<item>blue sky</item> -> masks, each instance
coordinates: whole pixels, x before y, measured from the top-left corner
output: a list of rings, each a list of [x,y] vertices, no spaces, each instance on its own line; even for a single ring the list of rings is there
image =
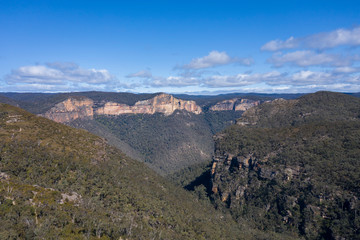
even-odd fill
[[[0,0],[0,91],[38,92],[99,91],[153,92],[217,94],[218,93],[239,92],[291,93],[324,90],[348,92],[360,92],[360,5],[358,1],[296,1],[210,1],[120,1],[44,0],[8,1]]]

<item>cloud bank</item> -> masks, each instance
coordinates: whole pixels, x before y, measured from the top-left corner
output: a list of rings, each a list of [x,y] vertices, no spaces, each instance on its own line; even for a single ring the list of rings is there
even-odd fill
[[[41,65],[23,66],[11,71],[11,73],[5,76],[5,80],[8,85],[15,85],[19,87],[30,90],[44,89],[49,90],[67,89],[69,90],[82,88],[85,89],[99,88],[99,86],[109,84],[117,79],[105,69],[83,69],[74,63],[54,62]]]
[[[360,27],[356,27],[351,29],[347,29],[341,28],[330,32],[326,32],[315,34],[300,38],[291,37],[284,41],[279,39],[268,42],[261,47],[261,50],[268,51],[277,51],[285,49],[305,48],[320,49],[327,49],[345,45],[348,46],[360,46]]]
[[[152,76],[151,72],[147,70],[142,70],[140,71],[139,71],[135,73],[130,74],[125,77],[130,78],[137,78],[135,77],[142,78],[151,78]]]
[[[299,50],[301,51],[290,52],[285,54],[279,53],[273,55],[269,60],[267,61],[276,67],[280,67],[287,64],[300,67],[317,66],[329,66],[333,67],[348,66],[352,64],[354,59],[356,59],[354,56],[346,57],[338,55],[323,53],[318,53],[308,50]]]

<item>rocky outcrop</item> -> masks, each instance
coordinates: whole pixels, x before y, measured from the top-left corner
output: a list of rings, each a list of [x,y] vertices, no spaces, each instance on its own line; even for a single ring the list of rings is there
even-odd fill
[[[256,101],[247,99],[243,99],[235,98],[234,99],[226,100],[220,102],[216,104],[211,107],[210,108],[211,111],[227,111],[231,110],[236,111],[245,111],[250,108],[256,106],[260,104],[260,101]]]
[[[252,211],[253,217],[252,221],[266,221],[264,216],[271,216],[272,222],[266,223],[272,225],[274,221],[280,227],[299,230],[299,234],[314,239],[317,235],[326,234],[333,237],[331,239],[352,239],[352,233],[348,233],[347,237],[341,238],[344,233],[336,227],[336,223],[332,224],[332,218],[335,212],[339,214],[339,220],[345,226],[351,229],[354,216],[359,217],[356,211],[360,206],[359,197],[353,192],[335,186],[330,187],[325,184],[316,185],[320,178],[318,176],[307,173],[304,166],[293,164],[289,165],[283,164],[274,164],[274,162],[267,164],[266,158],[257,158],[254,153],[235,155],[218,151],[214,156],[211,171],[211,185],[212,197],[219,203],[230,209],[236,216],[247,216],[247,211]],[[325,222],[329,223],[330,227],[324,230],[320,228]],[[347,221],[350,222],[347,226]]]
[[[162,113],[167,116],[172,114],[175,110],[184,110],[196,114],[200,114],[202,111],[200,107],[193,101],[187,101],[179,99],[167,94],[161,94],[150,99],[136,102],[133,106],[125,104],[113,102],[98,103],[94,103],[94,101],[88,98],[82,97],[71,97],[57,104],[45,113],[40,115],[55,121],[63,123],[72,121],[77,119],[88,118],[92,119],[94,115],[110,115],[133,114],[147,114]]]
[[[353,169],[359,169],[358,154],[354,156],[353,151],[358,151],[358,137],[360,126],[359,100],[346,95],[326,93],[321,92],[304,96],[296,100],[290,100],[278,99],[250,109],[244,113],[237,123],[215,136],[215,151],[211,171],[211,183],[212,197],[218,205],[227,207],[236,218],[245,217],[256,224],[260,223],[261,229],[276,226],[280,229],[290,229],[306,239],[355,239],[358,235],[355,219],[360,217],[356,209],[360,209],[359,178]]]
[[[130,114],[128,113],[135,114],[147,114],[162,113],[166,115],[170,115],[176,110],[185,110],[199,115],[202,111],[200,107],[193,101],[187,101],[175,98],[171,95],[165,94],[161,94],[150,99],[136,102],[134,106],[129,106],[129,105],[112,102],[108,102],[102,107],[97,109],[94,113],[101,115],[111,115]]]
[[[93,110],[94,101],[88,98],[78,98],[70,97],[64,101],[57,104],[45,113],[40,115],[42,116],[57,122],[62,122],[60,123],[69,122],[75,120],[79,118],[93,118],[94,111]]]

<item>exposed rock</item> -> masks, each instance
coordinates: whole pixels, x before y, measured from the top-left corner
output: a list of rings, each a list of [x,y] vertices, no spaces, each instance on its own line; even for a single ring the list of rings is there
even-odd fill
[[[96,108],[95,114],[102,115],[116,115],[125,114],[134,113],[130,106],[129,105],[112,102],[106,102],[104,106],[97,109]]]
[[[15,123],[21,121],[20,118],[23,116],[21,115],[8,115],[8,121],[7,119],[6,123]]]
[[[193,101],[187,101],[175,98],[171,95],[165,94],[161,94],[150,99],[136,102],[134,106],[130,106],[125,104],[122,104],[111,102],[106,103],[104,106],[96,110],[96,114],[117,115],[129,113],[136,114],[147,114],[162,113],[166,115],[170,115],[176,110],[185,110],[199,115],[202,111],[200,107]]]
[[[200,114],[202,111],[200,107],[193,101],[187,101],[175,98],[171,95],[165,94],[161,94],[150,99],[136,102],[133,106],[125,104],[113,102],[107,102],[101,106],[99,106],[92,100],[88,98],[75,98],[71,97],[64,101],[57,104],[47,112],[40,115],[55,121],[63,123],[70,122],[79,118],[88,118],[92,119],[94,114],[99,115],[110,115],[133,114],[147,114],[162,113],[167,116],[173,113],[177,110],[184,110],[196,114]]]
[[[52,108],[50,110],[43,114],[40,115],[54,121],[63,123],[72,121],[79,118],[93,118],[93,107],[94,103],[91,99],[87,98],[75,98],[71,97],[66,100],[57,104]]]
[[[211,174],[212,176],[215,172],[216,167],[217,163],[218,162],[213,162],[211,170]]]
[[[7,174],[3,172],[0,172],[0,180],[9,180],[10,178],[11,177]]]
[[[61,198],[60,203],[61,204],[63,204],[68,201],[71,202],[73,202],[77,204],[81,203],[82,199],[81,195],[77,194],[79,193],[73,192],[70,194],[61,193],[62,200]]]
[[[225,100],[214,105],[210,108],[210,110],[215,111],[224,111],[228,110],[239,111],[245,111],[250,108],[256,106],[260,104],[260,101],[256,101],[247,99],[243,99],[235,98],[236,99]]]

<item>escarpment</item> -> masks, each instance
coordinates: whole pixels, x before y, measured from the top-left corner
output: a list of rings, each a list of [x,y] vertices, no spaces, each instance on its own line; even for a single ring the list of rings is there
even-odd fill
[[[177,110],[186,111],[197,115],[203,112],[202,107],[192,100],[182,100],[168,94],[162,93],[152,98],[138,101],[131,105],[125,103],[112,100],[102,100],[100,99],[94,100],[88,97],[82,96],[71,96],[65,100],[58,103],[50,109],[40,115],[55,121],[63,123],[74,121],[72,120],[87,118],[92,119],[94,115],[111,115],[115,116],[125,114],[150,114],[161,113],[167,116],[171,115]],[[252,108],[261,104],[261,100],[253,100],[247,99],[235,98],[233,99],[225,100],[216,103],[208,109],[211,111],[237,111],[242,112]]]
[[[78,98],[70,97],[64,101],[57,104],[49,110],[43,114],[40,115],[42,116],[52,120],[56,122],[62,122],[60,123],[69,122],[75,120],[79,118],[88,118],[92,119],[94,114],[93,106],[94,104],[93,100],[92,100],[88,98]]]
[[[134,106],[129,106],[129,105],[112,102],[108,102],[102,107],[95,110],[96,114],[103,115],[116,115],[132,113],[133,114],[147,114],[162,113],[166,115],[170,115],[176,110],[184,110],[196,114],[200,114],[202,111],[200,106],[196,105],[195,101],[187,101],[175,98],[171,95],[165,94],[161,94],[150,99],[136,102]]]
[[[94,115],[110,115],[133,114],[149,114],[162,113],[167,116],[172,114],[177,110],[184,110],[195,114],[199,114],[202,112],[201,107],[196,104],[195,101],[187,101],[179,99],[167,94],[161,94],[150,99],[136,102],[133,106],[121,103],[111,102],[95,102],[89,98],[83,97],[82,98],[76,97],[71,97],[57,104],[45,113],[40,115],[55,121],[63,123],[72,121],[78,119],[88,118],[92,119]]]
[[[217,103],[211,107],[210,108],[211,111],[226,111],[230,110],[237,111],[246,111],[246,110],[255,106],[258,106],[260,103],[260,101],[248,100],[250,99],[243,99],[235,98],[233,99],[225,100],[218,103]]]

